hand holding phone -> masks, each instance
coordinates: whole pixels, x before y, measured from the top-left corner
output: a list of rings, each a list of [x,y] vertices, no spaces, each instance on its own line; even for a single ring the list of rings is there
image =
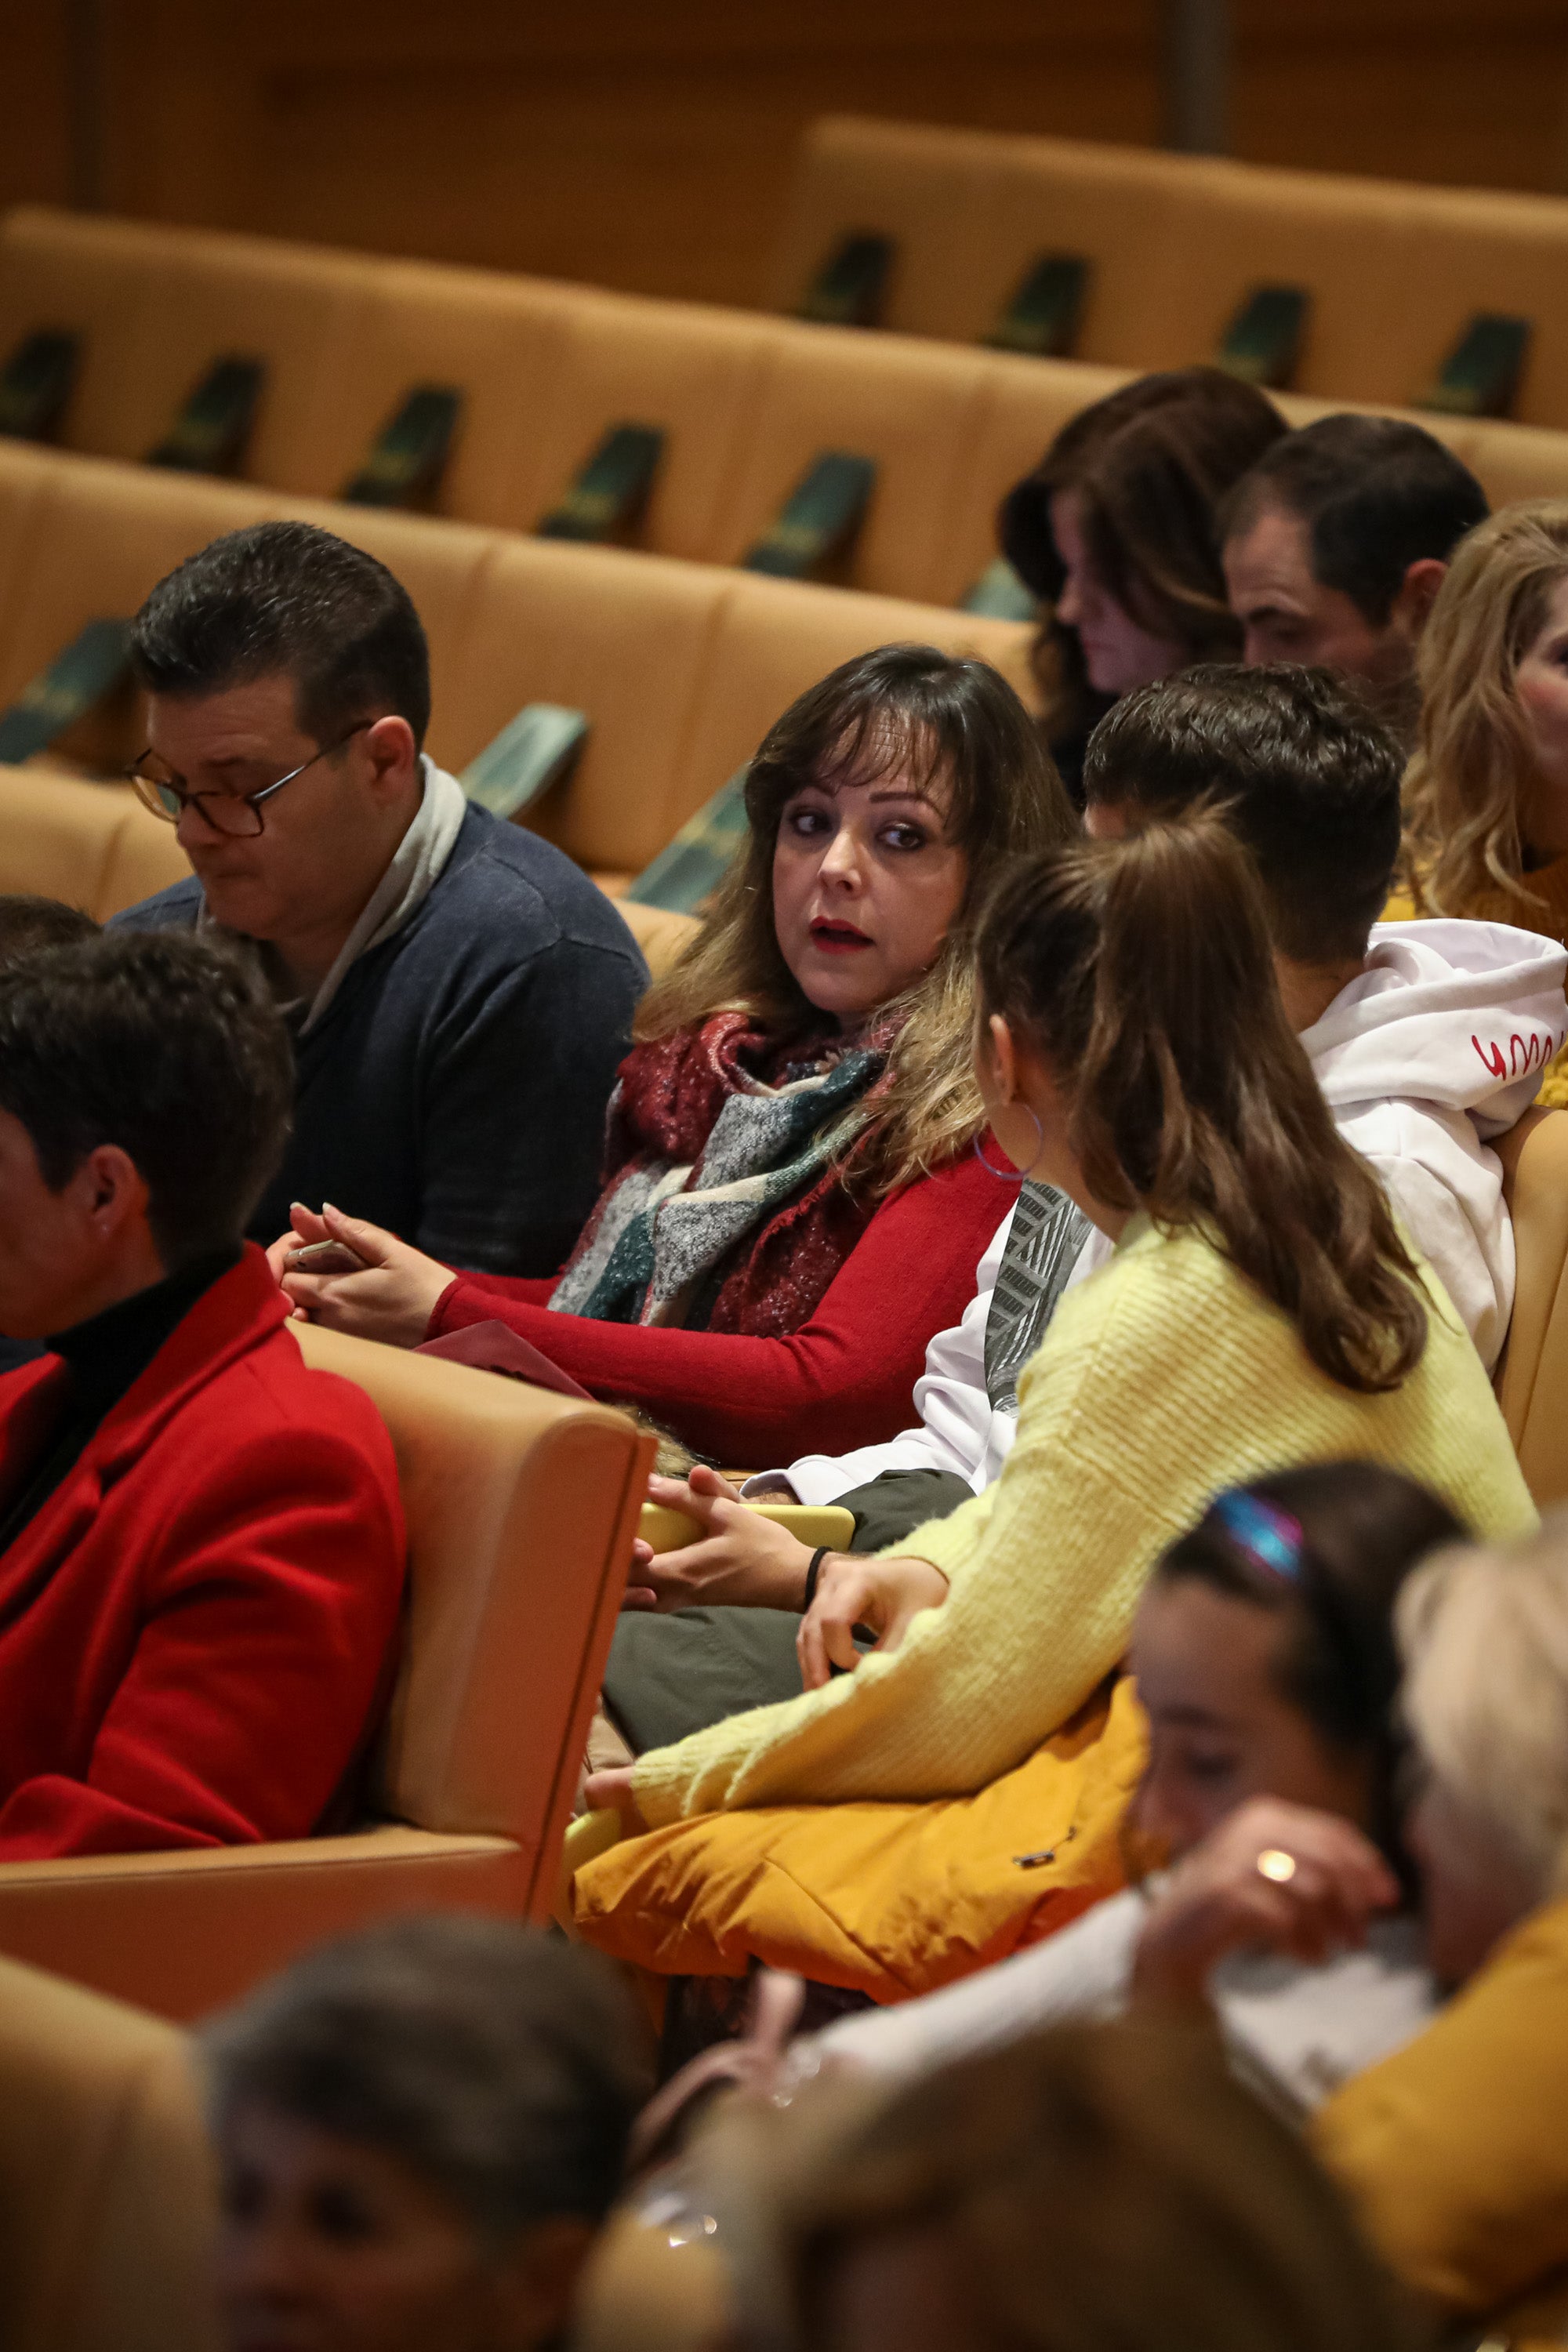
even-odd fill
[[[288,1253],[284,1262],[287,1271],[327,1276],[365,1271],[367,1263],[342,1241],[327,1240],[303,1245]]]

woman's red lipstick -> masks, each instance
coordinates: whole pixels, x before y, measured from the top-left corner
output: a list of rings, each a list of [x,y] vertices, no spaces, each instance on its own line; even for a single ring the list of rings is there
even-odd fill
[[[810,934],[814,943],[821,949],[832,952],[848,952],[869,947],[872,943],[868,936],[852,924],[817,918],[810,924]]]

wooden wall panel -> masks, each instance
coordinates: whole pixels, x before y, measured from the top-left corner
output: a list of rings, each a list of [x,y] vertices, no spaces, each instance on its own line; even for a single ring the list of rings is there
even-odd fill
[[[0,80],[14,102],[0,157],[0,200],[66,200],[82,177],[79,141],[73,178],[70,40],[100,28],[103,92],[100,177],[110,207],[149,215],[552,274],[656,293],[736,302],[757,299],[801,127],[825,110],[1142,142],[1162,135],[1160,0],[580,0],[574,9],[508,0],[0,0]],[[1232,0],[1237,36],[1232,117],[1235,152],[1258,159],[1412,178],[1545,189],[1568,187],[1568,0]]]

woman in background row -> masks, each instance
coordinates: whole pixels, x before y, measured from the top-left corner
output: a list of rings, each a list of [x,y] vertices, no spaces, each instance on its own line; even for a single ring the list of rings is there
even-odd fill
[[[1215,367],[1194,367],[1144,375],[1078,414],[1059,432],[1037,468],[1009,493],[997,520],[1003,551],[1045,608],[1034,656],[1045,707],[1044,730],[1068,790],[1078,800],[1083,753],[1094,724],[1120,696],[1198,661],[1235,659],[1241,654],[1241,627],[1229,608],[1218,550],[1215,513],[1230,491],[1288,427],[1263,393]]]
[[[1024,706],[994,669],[928,647],[893,646],[854,659],[801,697],[765,738],[747,776],[750,838],[684,957],[646,996],[610,1110],[609,1181],[564,1272],[552,1283],[458,1275],[384,1233],[330,1211],[295,1214],[296,1233],[272,1254],[290,1297],[315,1320],[404,1345],[500,1319],[598,1396],[633,1400],[697,1452],[725,1463],[756,1464],[892,1435],[902,1423],[931,1334],[957,1319],[973,1289],[974,1265],[1000,1221],[996,1185],[973,1155],[986,1119],[973,1068],[973,915],[1005,863],[1069,836],[1071,812]],[[289,1240],[345,1243],[362,1264],[344,1274],[314,1274],[289,1255]]]
[[[1418,655],[1422,708],[1418,746],[1406,775],[1405,879],[1408,894],[1392,902],[1388,915],[1443,915],[1514,925],[1568,945],[1568,500],[1505,508],[1472,530],[1458,547],[1433,607]],[[1553,1105],[1568,1104],[1567,1047],[1549,1067],[1540,1099]]]

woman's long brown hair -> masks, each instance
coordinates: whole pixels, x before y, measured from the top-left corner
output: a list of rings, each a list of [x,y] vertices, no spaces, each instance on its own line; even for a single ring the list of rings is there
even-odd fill
[[[1089,687],[1078,635],[1053,617],[1066,573],[1050,529],[1050,499],[1057,492],[1072,491],[1079,500],[1083,538],[1094,570],[1119,604],[1141,624],[1181,646],[1186,661],[1234,659],[1241,650],[1241,629],[1228,605],[1215,519],[1220,504],[1256,462],[1289,428],[1264,393],[1213,366],[1198,366],[1142,375],[1078,414],[1058,433],[1035,471],[1009,493],[997,520],[1003,549],[1046,609],[1032,656],[1052,737],[1086,724],[1108,705]]]
[[[1339,1135],[1279,996],[1261,897],[1247,857],[1217,814],[1203,812],[1181,824],[1154,824],[1124,842],[1079,845],[1021,866],[1001,883],[984,919],[978,947],[982,1001],[1036,1046],[1072,1100],[1071,1139],[1092,1194],[1112,1208],[1146,1211],[1163,1230],[1195,1226],[1295,1324],[1310,1360],[1342,1388],[1373,1394],[1398,1388],[1421,1359],[1428,1326],[1418,1278],[1376,1176]]]

